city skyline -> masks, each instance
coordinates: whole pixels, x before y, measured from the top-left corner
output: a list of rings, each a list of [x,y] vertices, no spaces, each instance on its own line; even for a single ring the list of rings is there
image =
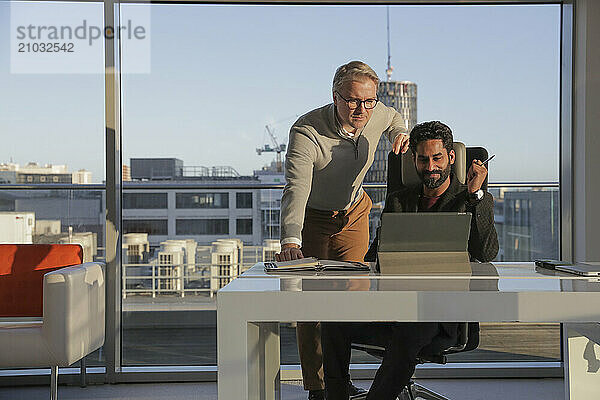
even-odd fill
[[[264,134],[265,124],[295,116],[274,125],[278,140],[284,144],[294,117],[331,101],[331,80],[336,67],[352,59],[364,59],[384,80],[387,56],[384,6],[272,6],[122,5],[122,19],[134,17],[139,10],[150,7],[152,19],[152,62],[150,74],[124,74],[122,82],[123,106],[123,162],[140,157],[178,157],[188,165],[230,165],[245,176],[271,162],[272,155],[257,156],[254,150],[268,142]],[[491,181],[550,181],[558,179],[558,143],[560,7],[553,5],[527,6],[394,6],[390,6],[393,80],[409,80],[419,85],[419,122],[439,118],[454,130],[456,138],[472,145],[483,145],[497,155],[491,168]],[[104,78],[102,74],[40,75],[10,75],[8,40],[0,40],[0,82],[8,94],[0,102],[0,119],[6,143],[0,154],[0,161],[4,161],[68,164],[71,170],[90,169],[96,182],[104,178]],[[21,7],[79,7],[95,17],[102,16],[102,4],[26,4]],[[0,3],[0,30],[9,37],[10,3]],[[539,161],[524,169],[520,167],[535,142]],[[123,67],[125,72],[133,49],[123,47]],[[365,34],[348,36],[358,25]],[[44,146],[27,145],[43,140]]]

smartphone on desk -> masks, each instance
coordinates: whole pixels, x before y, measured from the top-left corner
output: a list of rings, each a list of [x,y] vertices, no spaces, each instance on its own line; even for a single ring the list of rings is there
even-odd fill
[[[571,265],[572,263],[560,260],[548,259],[536,259],[534,262],[536,266],[547,269],[554,270],[558,266],[562,266]]]

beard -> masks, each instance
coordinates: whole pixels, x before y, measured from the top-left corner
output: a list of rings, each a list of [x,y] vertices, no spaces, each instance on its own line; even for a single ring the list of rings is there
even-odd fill
[[[440,187],[446,180],[449,176],[451,171],[451,165],[449,162],[447,166],[444,170],[422,171],[417,171],[420,178],[422,182],[427,188],[434,189]],[[432,174],[439,174],[439,178],[436,179],[431,177]]]

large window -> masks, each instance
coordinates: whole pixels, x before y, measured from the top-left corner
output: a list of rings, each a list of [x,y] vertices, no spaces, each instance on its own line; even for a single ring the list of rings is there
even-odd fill
[[[17,30],[20,26],[31,27],[37,37],[37,27],[69,25],[73,28],[85,21],[87,27],[103,25],[103,6],[101,2],[41,2],[1,1],[0,6],[0,25],[4,33],[0,38],[0,132],[2,144],[0,148],[0,207],[1,225],[0,242],[35,244],[75,243],[82,245],[84,262],[105,261],[107,241],[105,233],[106,195],[103,183],[105,179],[105,79],[103,63],[104,53],[102,40],[85,41],[75,40],[59,42],[72,42],[79,51],[75,52],[42,53],[43,37],[34,40],[27,36],[20,39]],[[106,352],[102,348],[86,358],[89,367],[104,366]]]
[[[0,86],[3,94],[0,98],[0,125],[3,143],[0,158],[0,176],[12,176],[7,183],[43,184],[48,183],[101,183],[105,179],[104,144],[104,58],[103,41],[99,39],[90,41],[75,39],[58,41],[62,43],[69,42],[79,51],[68,52],[60,51],[45,58],[41,51],[35,52],[30,47],[45,41],[57,42],[57,40],[37,40],[38,28],[46,28],[41,30],[41,39],[47,38],[51,27],[67,26],[74,29],[85,21],[87,27],[103,25],[103,2],[34,2],[2,1],[0,5],[0,25],[6,29],[0,41]],[[24,31],[27,35],[19,35],[18,27],[33,27]],[[31,51],[19,51],[19,47],[28,45]]]
[[[121,21],[151,21],[144,40],[123,41],[118,53],[122,58],[119,98],[122,102],[122,147],[106,148],[105,92],[104,40],[78,47],[77,62],[47,64],[34,54],[17,60],[9,35],[0,41],[0,128],[3,133],[0,157],[0,184],[31,186],[26,189],[0,189],[0,212],[35,212],[34,244],[78,239],[88,244],[92,260],[103,260],[106,247],[117,245],[105,239],[106,187],[118,183],[105,173],[105,155],[122,151],[123,166],[122,279],[122,365],[216,365],[216,299],[219,288],[259,261],[273,256],[279,236],[281,185],[265,190],[252,185],[285,184],[281,147],[286,144],[290,126],[301,114],[331,101],[331,80],[335,67],[354,59],[365,60],[384,81],[379,94],[381,101],[400,110],[409,127],[420,121],[440,120],[452,127],[455,137],[469,145],[481,145],[497,156],[490,165],[490,192],[494,195],[496,224],[501,247],[497,261],[528,261],[540,257],[559,258],[560,230],[558,170],[560,5],[390,6],[390,45],[393,74],[387,79],[386,7],[379,5],[239,5],[127,3],[119,6]],[[482,346],[458,361],[546,361],[558,359],[559,331],[557,325],[482,324]],[[40,24],[103,26],[102,2],[0,2],[0,26],[13,28],[17,25]],[[369,183],[383,183],[387,172],[387,145],[383,141],[365,185],[375,201],[372,223],[375,229],[385,192],[369,189]],[[282,358],[285,363],[298,363],[293,328],[282,326]],[[348,26],[360,26],[362,34],[348,39]],[[44,188],[49,183],[76,186],[58,190]],[[535,146],[537,162],[525,163]],[[362,354],[353,361],[372,361]],[[82,185],[93,183],[99,187],[84,189]],[[99,351],[94,363],[104,361]]]
[[[277,145],[286,144],[289,128],[299,115],[331,101],[331,80],[335,67],[353,59],[364,60],[373,67],[383,81],[378,98],[399,110],[409,127],[421,121],[440,120],[451,126],[456,139],[472,146],[482,146],[497,157],[490,164],[490,190],[496,198],[495,213],[501,248],[497,261],[529,261],[543,254],[558,257],[558,137],[560,7],[543,5],[517,6],[390,6],[390,45],[393,74],[386,80],[386,6],[239,6],[154,4],[150,5],[121,5],[123,19],[143,8],[152,10],[151,73],[123,76],[123,159],[180,159],[182,176],[169,176],[170,183],[198,187],[176,193],[175,232],[165,242],[150,241],[149,266],[158,253],[179,246],[181,260],[195,261],[194,267],[178,268],[175,260],[169,274],[181,274],[182,306],[194,296],[207,307],[214,307],[214,289],[271,252],[269,240],[279,240],[280,190],[262,190],[255,195],[243,186],[250,184],[285,184],[281,154],[277,155]],[[461,360],[554,360],[558,355],[547,348],[558,348],[558,327],[549,326],[484,325],[480,350]],[[162,355],[168,345],[147,344],[156,353],[140,364],[200,362],[197,358],[182,354]],[[387,172],[387,148],[382,144],[366,182],[384,183]],[[282,356],[285,363],[298,363],[293,330],[283,325]],[[214,363],[214,326],[202,332],[207,359],[200,363]],[[375,229],[385,193],[369,190],[375,203],[371,224]],[[526,169],[520,167],[534,145],[544,157]],[[541,346],[513,346],[503,338],[512,331],[522,343],[539,340]],[[190,337],[170,337],[172,350],[198,340]],[[359,35],[348,42],[347,26],[359,26],[370,35]],[[196,236],[195,252],[174,242]],[[310,69],[302,62],[288,62],[299,54],[311,54]],[[198,316],[204,327],[210,327],[213,316],[208,312]],[[124,62],[136,55],[130,44],[122,49]],[[125,330],[125,346],[139,344],[143,334],[128,338]],[[252,235],[252,244],[241,244],[236,235]],[[162,292],[153,303],[168,301],[169,292]],[[132,305],[128,316],[141,315],[140,306]],[[223,184],[235,198],[233,203],[228,193],[216,190]],[[260,229],[253,229],[252,218],[260,218]],[[354,361],[368,361],[362,355]],[[128,292],[126,302],[134,301]],[[250,65],[262,65],[258,71]]]

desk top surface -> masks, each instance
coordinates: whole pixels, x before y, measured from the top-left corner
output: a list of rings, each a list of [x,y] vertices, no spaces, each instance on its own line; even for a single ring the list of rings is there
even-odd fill
[[[317,292],[329,291],[336,292],[342,291],[399,292],[501,292],[505,293],[524,292],[551,292],[600,293],[600,279],[584,277],[537,267],[532,263],[471,263],[469,272],[436,274],[432,275],[406,274],[383,275],[379,273],[333,272],[310,272],[269,274],[265,273],[263,263],[258,263],[223,288],[220,292]]]

